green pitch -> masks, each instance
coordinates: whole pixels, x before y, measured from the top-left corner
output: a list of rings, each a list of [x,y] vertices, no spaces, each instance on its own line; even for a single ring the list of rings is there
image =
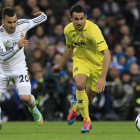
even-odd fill
[[[76,122],[70,126],[65,122],[46,122],[41,126],[37,126],[35,122],[11,122],[3,123],[3,127],[1,131],[0,132],[0,140],[140,140],[140,132],[136,129],[134,121],[132,122],[101,122],[103,121],[96,122],[92,122],[93,128],[89,133],[86,133],[82,134],[81,132],[82,122]]]

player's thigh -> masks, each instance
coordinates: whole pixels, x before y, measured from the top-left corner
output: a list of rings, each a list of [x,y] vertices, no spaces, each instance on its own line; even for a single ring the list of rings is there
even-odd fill
[[[90,76],[87,81],[86,84],[86,86],[91,88],[93,90],[91,91],[97,92],[96,89],[97,86],[94,86],[99,79],[100,79],[102,70],[100,69],[95,69],[91,68],[91,72]]]
[[[17,71],[16,75],[15,73],[14,81],[13,81],[18,91],[19,95],[30,95],[31,93],[31,86],[30,81],[27,70],[22,70],[24,71],[20,70],[22,71]]]
[[[0,73],[0,92],[1,94],[6,92],[7,91],[7,87],[9,83],[9,76],[6,75],[2,73]]]
[[[90,71],[86,65],[85,63],[78,62],[74,62],[73,65],[73,75],[76,85],[78,84],[82,84],[85,85],[86,83],[86,81],[90,75]]]

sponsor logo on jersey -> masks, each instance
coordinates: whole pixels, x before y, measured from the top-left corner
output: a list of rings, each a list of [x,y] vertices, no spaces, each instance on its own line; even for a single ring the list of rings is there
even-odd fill
[[[86,45],[85,42],[73,42],[75,46],[76,45],[81,46],[82,45]]]
[[[97,45],[103,43],[105,41],[101,41],[97,43]]]
[[[25,37],[24,36],[23,32],[21,32],[20,35],[21,38]]]
[[[78,68],[79,67],[74,68],[74,72],[75,72],[79,69]]]

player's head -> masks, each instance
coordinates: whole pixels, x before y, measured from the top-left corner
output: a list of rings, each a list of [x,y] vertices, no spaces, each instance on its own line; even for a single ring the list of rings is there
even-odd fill
[[[72,6],[70,10],[70,18],[73,23],[76,30],[82,30],[85,24],[86,18],[85,13],[85,9],[81,6],[77,4],[73,6]]]
[[[16,27],[17,17],[14,9],[10,7],[7,7],[3,9],[2,14],[2,20],[1,21],[3,25],[5,30],[6,30],[6,32],[10,34],[15,32]]]

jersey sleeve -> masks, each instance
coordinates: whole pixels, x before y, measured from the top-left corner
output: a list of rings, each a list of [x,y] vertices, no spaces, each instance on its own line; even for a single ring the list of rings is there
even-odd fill
[[[98,26],[96,24],[95,32],[95,36],[94,37],[95,43],[99,51],[104,51],[102,50],[108,49],[107,43],[106,42]]]
[[[19,49],[17,44],[16,46],[12,48],[7,51],[6,50],[4,44],[3,45],[2,41],[0,41],[0,59],[4,61],[10,59]]]
[[[64,28],[64,33],[66,41],[67,46],[68,45],[72,45],[73,43],[71,40],[67,30],[67,27]]]
[[[44,14],[41,15],[35,18],[28,20],[29,22],[29,24],[27,24],[27,30],[31,29],[32,28],[37,25],[38,25],[43,22],[47,20],[47,16]]]

